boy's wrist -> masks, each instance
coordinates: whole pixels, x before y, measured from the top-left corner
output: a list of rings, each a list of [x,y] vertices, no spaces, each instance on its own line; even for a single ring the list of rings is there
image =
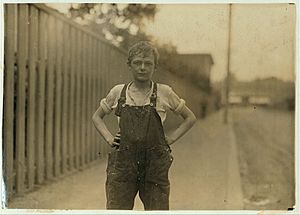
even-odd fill
[[[111,137],[105,138],[106,143],[109,143],[107,144],[112,145],[113,141],[114,141],[114,137],[112,135]]]
[[[165,139],[166,139],[166,143],[169,145],[173,144],[175,141],[171,136],[166,136]]]

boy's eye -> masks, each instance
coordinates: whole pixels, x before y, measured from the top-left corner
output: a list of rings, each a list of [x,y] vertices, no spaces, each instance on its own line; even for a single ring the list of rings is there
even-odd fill
[[[133,64],[136,65],[141,65],[143,63],[140,61],[133,61]]]
[[[151,62],[145,62],[145,65],[148,66],[153,66],[153,63]]]
[[[145,66],[148,67],[155,65],[151,62],[149,62],[145,61],[147,62],[139,61],[133,61],[133,63],[132,61],[133,65],[138,66],[140,66],[144,63]]]

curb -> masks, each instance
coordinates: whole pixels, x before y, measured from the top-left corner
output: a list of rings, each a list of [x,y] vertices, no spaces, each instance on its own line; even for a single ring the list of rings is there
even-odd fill
[[[228,133],[229,137],[229,147],[230,147],[229,151],[227,175],[228,175],[227,180],[226,200],[227,199],[226,209],[235,210],[242,210],[243,208],[243,197],[242,190],[240,173],[239,164],[236,141],[231,118],[229,118],[229,122],[227,126]]]

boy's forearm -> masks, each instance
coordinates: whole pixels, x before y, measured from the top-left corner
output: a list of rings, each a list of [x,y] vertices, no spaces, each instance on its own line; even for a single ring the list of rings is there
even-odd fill
[[[178,128],[171,132],[170,133],[168,136],[169,141],[168,144],[172,144],[185,134],[194,124],[197,121],[193,118],[186,118]]]
[[[95,127],[100,134],[105,140],[107,143],[112,142],[110,141],[114,138],[110,131],[108,130],[104,122],[103,121],[102,119],[100,122],[99,118],[97,121],[97,119],[93,119],[93,122]]]

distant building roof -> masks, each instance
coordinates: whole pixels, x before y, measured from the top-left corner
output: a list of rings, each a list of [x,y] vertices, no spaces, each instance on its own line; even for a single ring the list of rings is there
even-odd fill
[[[173,56],[174,59],[182,63],[188,67],[198,72],[198,74],[201,74],[205,76],[209,79],[210,79],[211,66],[214,64],[213,58],[212,58],[211,54],[203,53],[196,53],[192,54],[177,54]]]
[[[204,58],[209,59],[211,65],[212,64],[213,66],[214,62],[211,54],[207,53],[192,53],[188,54],[177,54],[180,58],[185,59],[196,60],[197,63],[197,60],[202,59]]]

